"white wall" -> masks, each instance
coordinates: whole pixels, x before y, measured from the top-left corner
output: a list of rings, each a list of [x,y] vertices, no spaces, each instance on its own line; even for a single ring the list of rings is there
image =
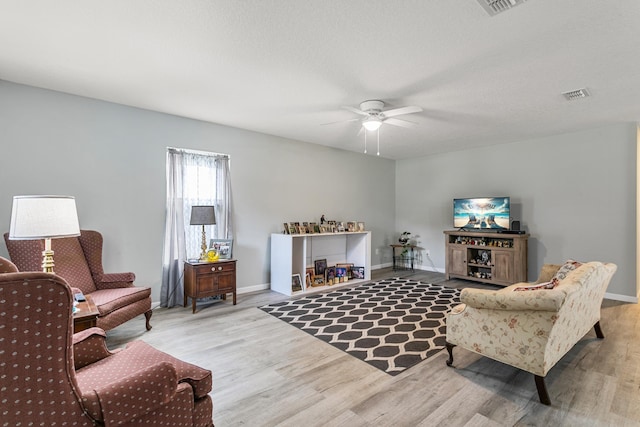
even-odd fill
[[[153,286],[153,301],[159,301],[165,209],[165,152],[169,146],[230,154],[235,227],[234,258],[238,259],[238,287],[247,290],[261,288],[270,282],[270,233],[280,232],[284,221],[318,221],[323,213],[327,219],[364,221],[368,230],[372,230],[373,265],[383,262],[374,250],[389,244],[394,234],[395,161],[388,160],[228,127],[0,81],[0,139],[1,143],[0,230],[9,231],[12,196],[20,194],[62,194],[76,196],[81,228],[101,230],[105,239],[104,263],[106,272],[135,271],[138,283]],[[5,244],[0,244],[0,255],[7,256]]]
[[[567,259],[608,261],[618,264],[618,270],[608,289],[609,293],[631,298],[636,298],[636,124],[621,124],[601,128],[502,145],[398,161],[396,179],[396,217],[398,230],[407,230],[420,235],[421,246],[431,251],[431,260],[423,255],[423,268],[434,268],[444,271],[445,262],[443,230],[452,229],[452,199],[458,197],[511,196],[513,219],[518,219],[531,235],[529,242],[529,279],[535,279],[543,263],[559,263]]]

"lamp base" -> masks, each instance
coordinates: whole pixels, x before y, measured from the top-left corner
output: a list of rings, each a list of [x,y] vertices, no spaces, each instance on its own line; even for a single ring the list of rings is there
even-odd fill
[[[51,239],[46,237],[45,242],[45,249],[42,253],[43,257],[42,266],[42,271],[46,273],[54,273],[53,266],[54,268],[54,262],[53,258],[54,252],[51,248]]]
[[[207,261],[207,249],[206,238],[205,225],[202,225],[202,232],[201,251],[200,260],[203,261]]]

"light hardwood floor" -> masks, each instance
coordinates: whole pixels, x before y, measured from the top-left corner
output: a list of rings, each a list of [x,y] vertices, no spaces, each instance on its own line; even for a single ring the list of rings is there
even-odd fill
[[[108,332],[107,343],[113,349],[139,338],[163,351],[213,371],[214,422],[217,427],[234,426],[488,426],[640,426],[640,306],[605,300],[601,322],[606,339],[598,341],[592,331],[551,370],[546,379],[552,401],[550,408],[539,403],[532,375],[461,349],[455,349],[455,368],[446,367],[446,350],[393,377],[259,310],[259,306],[287,298],[270,290],[238,295],[238,304],[234,307],[229,300],[198,305],[199,311],[193,315],[190,308],[155,309],[152,320],[153,330],[145,332],[143,316]],[[439,283],[453,287],[478,286],[462,280],[445,282],[442,274],[422,271],[398,273],[384,268],[373,272],[373,280],[389,277],[410,277],[428,283]]]

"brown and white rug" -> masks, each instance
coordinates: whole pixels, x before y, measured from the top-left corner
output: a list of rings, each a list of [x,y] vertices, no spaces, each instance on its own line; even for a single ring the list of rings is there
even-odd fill
[[[459,302],[460,290],[399,278],[361,285],[354,288],[343,288],[329,293],[310,295],[297,299],[259,307],[264,311],[392,375],[396,375],[424,360],[443,349],[445,345],[445,314]]]

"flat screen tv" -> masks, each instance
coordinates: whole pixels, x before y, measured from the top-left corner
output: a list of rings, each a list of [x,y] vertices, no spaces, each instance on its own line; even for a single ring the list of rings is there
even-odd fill
[[[508,230],[510,227],[510,197],[493,197],[489,198],[462,198],[453,200],[453,205],[454,227],[459,229],[480,230]]]

